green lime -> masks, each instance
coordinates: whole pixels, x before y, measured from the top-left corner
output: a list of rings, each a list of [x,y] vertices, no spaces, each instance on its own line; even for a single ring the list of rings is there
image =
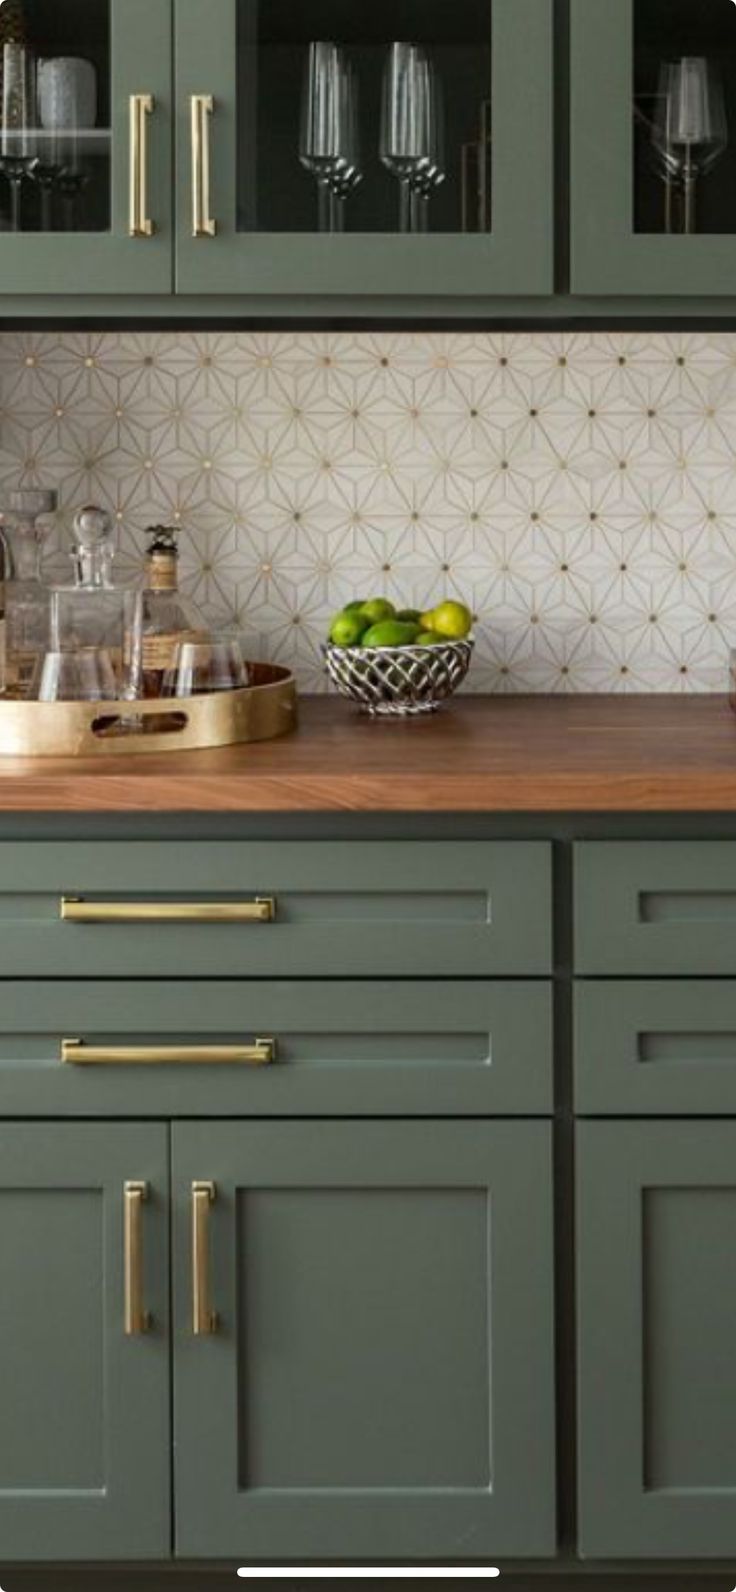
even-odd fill
[[[332,644],[341,647],[352,647],[359,643],[366,627],[365,619],[356,613],[352,613],[346,610],[338,614],[333,620],[330,628],[329,637]]]
[[[374,598],[363,603],[359,610],[369,625],[374,626],[385,620],[394,619],[395,611],[392,603],[386,599],[380,598]]]
[[[397,612],[396,617],[400,621],[419,625],[421,618],[421,611],[417,609],[408,608]]]
[[[360,612],[364,605],[364,599],[360,599],[346,604],[343,613],[351,613]]]
[[[374,625],[362,636],[361,645],[365,647],[389,648],[410,645],[415,641],[418,631],[416,626],[393,619],[387,619]]]
[[[424,646],[444,645],[445,639],[441,635],[434,631],[422,631],[417,638],[417,645]]]

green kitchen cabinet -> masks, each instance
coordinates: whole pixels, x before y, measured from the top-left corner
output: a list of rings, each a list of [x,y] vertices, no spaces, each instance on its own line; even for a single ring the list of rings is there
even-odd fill
[[[550,1556],[555,1550],[555,1505],[551,1133],[547,1123],[303,1123],[175,1123],[172,1130],[174,1265],[175,1552],[184,1559],[231,1557],[283,1561],[473,1559]]]
[[[0,1541],[1,1561],[163,1560],[170,1552],[168,1245],[168,1130],[161,1125],[4,1123],[0,1128]]]
[[[736,1550],[736,1383],[733,1362],[736,1304],[733,1258],[736,1250],[736,1125],[732,1122],[621,1122],[581,1122],[577,1128],[579,1371],[579,1536],[581,1553],[587,1558],[702,1559],[732,1558]]]
[[[657,296],[657,300],[679,295],[707,297],[733,294],[736,277],[736,146],[733,139],[736,113],[736,10],[731,0],[713,0],[701,7],[688,0],[571,0],[571,290],[574,295]],[[712,63],[720,82],[703,95],[696,61]],[[717,97],[723,89],[723,114]]]
[[[225,0],[174,0],[177,114],[177,293],[187,295],[298,296],[302,299],[370,295],[373,300],[551,294],[553,287],[553,0],[397,0],[390,5],[336,4],[334,0]],[[349,109],[335,112],[336,148],[303,135],[301,109],[310,42],[335,40],[343,46],[352,70],[342,78]],[[382,78],[390,42],[412,39],[427,47],[436,78],[411,77],[415,121],[384,146],[391,168],[381,158]],[[341,160],[351,192],[339,198]],[[401,230],[403,202],[416,230]],[[444,138],[432,139],[432,118],[444,127]],[[320,84],[328,97],[331,81],[326,69]],[[426,102],[430,128],[420,119]],[[411,153],[429,148],[432,157]]]
[[[2,295],[171,295],[173,290],[172,167],[172,11],[170,0],[33,0],[26,6],[27,42],[38,58],[38,116],[29,83],[25,111],[17,101],[21,131],[0,133],[0,280]]]

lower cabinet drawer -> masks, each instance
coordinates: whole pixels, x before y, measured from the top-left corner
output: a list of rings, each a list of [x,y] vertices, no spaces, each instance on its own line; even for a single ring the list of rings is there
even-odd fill
[[[0,985],[0,1116],[87,1116],[472,1115],[476,1114],[545,1115],[552,1110],[552,1041],[551,986],[544,981],[525,983],[398,981],[372,983],[330,980],[322,982],[104,982],[10,982]]]
[[[736,1114],[736,981],[701,980],[649,981],[577,982],[574,999],[575,1108],[579,1113],[593,1115],[703,1115]]]
[[[353,978],[544,976],[551,972],[551,846],[545,842],[426,841],[195,841],[191,843],[125,841],[0,843],[0,976],[72,978],[324,977],[324,973]]]
[[[581,975],[666,976],[736,976],[736,841],[594,841],[577,843],[574,849],[575,889],[575,971]]]

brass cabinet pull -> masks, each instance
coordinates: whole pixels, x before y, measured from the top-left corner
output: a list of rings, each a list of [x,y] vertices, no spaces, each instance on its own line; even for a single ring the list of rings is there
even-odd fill
[[[192,1183],[192,1327],[194,1336],[206,1336],[214,1334],[218,1327],[218,1317],[211,1307],[210,1286],[209,1226],[211,1208],[217,1197],[216,1184],[210,1181],[197,1181]]]
[[[63,1064],[88,1066],[169,1065],[221,1065],[268,1066],[276,1059],[276,1042],[273,1038],[257,1039],[253,1044],[224,1045],[100,1046],[90,1045],[79,1039],[66,1038],[61,1041],[61,1060]]]
[[[155,226],[148,213],[148,119],[155,109],[155,98],[149,94],[135,94],[130,97],[130,215],[129,226],[130,236],[134,238],[149,238],[155,233]]]
[[[143,1305],[143,1206],[149,1195],[149,1185],[142,1181],[127,1181],[124,1186],[124,1329],[127,1336],[142,1335],[151,1329],[152,1318]]]
[[[91,924],[116,924],[153,922],[210,923],[267,923],[275,921],[276,903],[274,897],[256,897],[249,901],[217,902],[118,902],[88,901],[75,897],[62,896],[60,904],[61,921]]]
[[[215,107],[213,95],[192,95],[191,102],[192,184],[193,232],[194,238],[215,237],[217,230],[217,225],[210,212],[211,204],[211,165],[210,126]]]

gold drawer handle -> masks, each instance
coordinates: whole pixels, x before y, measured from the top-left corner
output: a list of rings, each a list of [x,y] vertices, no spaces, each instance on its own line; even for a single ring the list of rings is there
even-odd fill
[[[143,1206],[149,1196],[149,1184],[141,1181],[127,1181],[124,1185],[124,1328],[126,1336],[137,1336],[148,1332],[152,1325],[152,1316],[144,1309],[143,1296]]]
[[[130,97],[129,109],[130,119],[130,204],[129,233],[132,238],[151,238],[155,231],[155,226],[148,214],[148,120],[155,108],[154,97],[149,94],[135,94]]]
[[[276,1041],[272,1038],[258,1039],[250,1045],[150,1046],[94,1046],[77,1039],[66,1038],[61,1041],[61,1060],[64,1064],[97,1066],[102,1065],[120,1066],[137,1065],[228,1065],[267,1066],[276,1060]]]
[[[210,1181],[192,1182],[192,1329],[195,1336],[211,1336],[218,1330],[218,1316],[211,1306],[210,1287],[209,1229],[211,1208],[217,1197],[216,1183]]]
[[[60,903],[60,916],[63,921],[91,924],[162,922],[201,923],[268,923],[274,921],[276,914],[276,900],[272,897],[257,897],[253,900],[234,902],[120,902],[86,901],[82,898],[63,896]]]
[[[216,237],[217,225],[211,214],[211,163],[210,130],[215,104],[213,95],[198,94],[191,97],[191,147],[192,169],[192,233],[194,238]]]

